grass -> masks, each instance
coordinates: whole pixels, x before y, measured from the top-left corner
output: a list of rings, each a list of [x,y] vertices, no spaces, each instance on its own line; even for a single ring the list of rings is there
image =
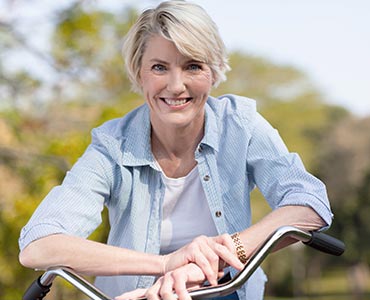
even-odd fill
[[[359,294],[357,295],[352,292],[351,287],[350,281],[346,270],[341,269],[339,270],[334,270],[323,274],[323,277],[317,278],[313,278],[307,279],[303,287],[303,292],[306,296],[292,297],[276,297],[267,295],[264,300],[333,300],[346,300],[350,299],[361,300],[366,300],[370,299],[370,281],[366,282],[366,286],[363,294]]]
[[[321,295],[311,296],[297,297],[291,298],[271,297],[265,297],[265,300],[355,300],[366,300],[370,299],[370,294],[365,294],[361,296],[356,296],[356,297],[350,294],[338,294],[336,295]]]

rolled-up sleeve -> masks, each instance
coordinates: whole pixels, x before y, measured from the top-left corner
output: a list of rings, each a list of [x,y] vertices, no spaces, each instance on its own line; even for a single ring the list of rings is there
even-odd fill
[[[277,131],[264,119],[258,115],[250,143],[248,155],[248,170],[252,176],[255,183],[262,193],[273,209],[284,206],[291,205],[298,205],[311,207],[318,213],[328,226],[331,224],[333,216],[331,212],[330,206],[325,185],[318,178],[307,172],[298,154],[289,152]]]
[[[109,198],[111,186],[111,177],[113,165],[107,156],[96,145],[92,144],[87,148],[84,154],[67,174],[62,184],[52,189],[35,211],[29,221],[21,231],[19,242],[20,249],[23,250],[27,245],[33,241],[49,235],[63,233],[82,237],[86,238],[96,229],[101,222],[101,213],[104,207],[104,204]]]

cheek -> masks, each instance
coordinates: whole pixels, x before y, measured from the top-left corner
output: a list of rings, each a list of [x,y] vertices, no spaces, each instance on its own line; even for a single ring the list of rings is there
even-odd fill
[[[213,77],[211,73],[205,73],[203,74],[198,75],[200,76],[195,76],[193,79],[193,88],[199,90],[199,91],[208,92],[211,90],[213,83]]]
[[[209,68],[203,75],[203,79],[204,85],[208,85],[210,87],[212,86],[214,82],[214,78],[213,73]]]
[[[145,74],[145,73],[140,76],[141,80],[140,80],[143,91],[151,93],[155,92],[155,90],[160,89],[163,84],[161,79],[151,74]]]

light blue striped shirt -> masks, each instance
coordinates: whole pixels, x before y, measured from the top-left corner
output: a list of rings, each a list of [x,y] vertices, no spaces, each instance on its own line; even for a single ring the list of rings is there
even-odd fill
[[[110,230],[108,244],[150,253],[159,253],[164,185],[158,168],[151,151],[149,109],[145,103],[122,118],[109,121],[92,131],[92,142],[82,156],[67,174],[61,186],[55,187],[41,203],[26,226],[22,230],[19,242],[21,250],[31,242],[44,236],[57,233],[63,233],[87,238],[101,222],[101,213],[105,204],[109,211]],[[273,209],[288,205],[302,205],[311,207],[330,225],[332,216],[324,184],[306,171],[298,155],[288,152],[277,131],[256,111],[255,102],[247,98],[233,95],[227,95],[217,98],[209,97],[205,105],[206,119],[204,136],[195,153],[199,173],[212,216],[219,234],[241,231],[251,225],[250,192],[257,186]],[[126,291],[152,285],[154,280],[153,276],[117,276],[113,277],[98,277],[96,281],[97,286],[110,296],[116,296]],[[244,287],[238,291],[239,299],[258,300],[262,298],[266,277],[259,268]]]

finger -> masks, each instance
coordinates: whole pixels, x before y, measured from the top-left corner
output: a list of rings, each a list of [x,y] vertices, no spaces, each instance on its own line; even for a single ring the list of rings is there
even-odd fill
[[[229,251],[229,249],[223,245],[219,244],[216,243],[214,249],[215,253],[225,262],[229,265],[237,269],[238,270],[240,270],[244,268],[244,264],[242,263],[241,262],[235,254],[235,253]]]
[[[218,244],[222,245],[225,247],[232,253],[236,256],[236,251],[235,244],[233,240],[229,234],[224,234],[214,237],[214,241]]]
[[[173,272],[169,272],[168,274],[167,272],[163,278],[162,284],[159,293],[161,299],[166,300],[175,300],[176,298],[174,292],[174,279],[172,275]]]
[[[215,252],[213,248],[215,247],[214,245],[216,244],[213,239],[204,236],[200,236],[194,240],[194,241],[198,248],[198,251],[194,251],[194,262],[201,268],[203,272],[206,276],[211,285],[217,284],[217,275],[219,268],[219,256]]]
[[[235,254],[236,254],[235,244],[234,243],[230,235],[228,234],[224,234],[217,236],[214,238],[216,243],[221,244],[228,248],[229,251]]]
[[[206,250],[204,250],[204,249],[196,255],[194,259],[194,263],[199,266],[199,267],[202,271],[211,285],[213,285],[217,284],[217,275],[218,271],[219,259],[217,255],[210,248]]]
[[[172,275],[174,280],[174,289],[180,300],[192,300],[188,292],[188,288],[200,288],[200,283],[204,282],[206,278],[201,269],[197,265],[193,264],[189,264],[183,268],[175,270]]]
[[[225,274],[225,272],[223,271],[219,271],[218,274],[218,278],[222,278]]]
[[[148,289],[145,295],[148,300],[160,300],[159,292],[162,285],[163,279],[163,277],[162,277],[158,279],[153,286]]]
[[[147,291],[147,289],[137,289],[132,291],[124,293],[122,295],[115,297],[116,300],[120,300],[135,299],[141,298],[145,297],[145,295]]]
[[[179,272],[175,271],[173,275],[174,279],[174,283],[173,287],[175,292],[180,300],[191,300],[191,298],[187,290],[187,285],[188,277],[185,272]],[[201,269],[200,272],[202,273]]]

